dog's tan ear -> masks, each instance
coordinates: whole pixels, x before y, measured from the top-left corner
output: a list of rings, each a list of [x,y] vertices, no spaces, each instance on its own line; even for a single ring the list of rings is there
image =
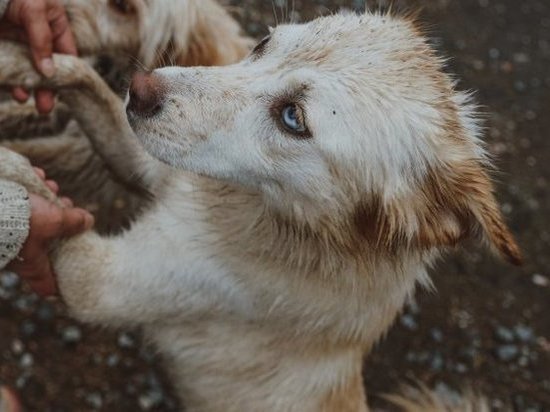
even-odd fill
[[[458,243],[461,239],[474,235],[481,235],[488,243],[491,248],[512,264],[519,266],[522,262],[522,255],[516,242],[505,222],[494,195],[493,185],[487,173],[478,162],[471,164],[446,168],[437,172],[431,171],[427,184],[427,188],[422,191],[427,205],[424,210],[424,215],[420,220],[423,224],[419,226],[420,243],[427,243],[433,246],[449,246]],[[422,227],[432,228],[423,230]]]
[[[493,186],[487,173],[479,167],[469,189],[469,193],[465,193],[467,203],[472,214],[482,231],[482,233],[492,249],[499,253],[505,259],[515,265],[521,265],[523,262],[522,254],[513,236],[505,222],[493,192]]]
[[[182,66],[215,66],[233,64],[244,58],[250,51],[254,44],[253,40],[241,34],[241,29],[237,23],[223,7],[215,2],[207,0],[195,10],[196,14],[193,26],[190,31],[186,44],[182,43],[178,50],[173,50],[175,63]]]

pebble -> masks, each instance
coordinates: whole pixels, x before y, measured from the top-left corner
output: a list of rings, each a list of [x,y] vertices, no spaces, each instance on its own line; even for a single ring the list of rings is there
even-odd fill
[[[29,311],[36,303],[38,299],[39,298],[35,295],[24,295],[15,300],[14,305],[15,308],[21,311]]]
[[[518,339],[522,342],[526,343],[533,342],[535,339],[535,334],[532,328],[529,327],[525,325],[519,324],[518,325],[514,327],[514,332]]]
[[[148,411],[159,406],[163,403],[164,399],[164,395],[161,390],[153,389],[155,390],[150,390],[143,394],[139,396],[138,401],[141,410]]]
[[[52,304],[51,304],[47,302],[41,302],[39,306],[36,311],[36,315],[39,320],[44,322],[48,322],[54,319],[56,314],[55,309]]]
[[[133,337],[128,333],[121,333],[118,337],[118,338],[117,342],[119,347],[123,349],[130,349],[135,347],[136,345],[136,341],[134,337]]]
[[[438,371],[442,370],[442,369],[444,365],[444,360],[440,353],[435,353],[430,363],[431,370]]]
[[[432,328],[434,329],[431,329],[430,334],[433,340],[439,343],[441,343],[443,340],[443,335],[442,331],[436,328]]]
[[[15,288],[20,284],[20,280],[18,276],[16,274],[9,272],[3,272],[0,276],[0,286],[5,289],[10,290],[14,289]]]
[[[513,342],[515,337],[513,331],[507,328],[502,326],[498,326],[495,331],[495,335],[496,337],[500,342],[509,343]]]
[[[418,329],[418,325],[416,321],[413,317],[413,316],[406,314],[401,317],[400,322],[404,327],[410,330],[414,330]]]
[[[112,354],[107,357],[106,362],[107,366],[112,367],[116,367],[120,362],[120,357],[116,354]]]
[[[19,363],[21,367],[26,369],[32,367],[34,363],[34,359],[31,353],[26,353],[21,356],[20,361]]]
[[[103,404],[103,399],[101,393],[97,392],[92,392],[88,394],[87,394],[85,398],[86,403],[91,407],[97,410],[102,408]]]
[[[501,360],[507,362],[514,360],[518,355],[519,353],[519,348],[515,345],[510,344],[508,345],[502,345],[497,348],[496,353],[497,357]]]
[[[25,347],[22,341],[18,339],[14,339],[16,340],[12,341],[11,348],[12,352],[16,355],[21,355],[23,352],[25,348]]]
[[[74,326],[69,326],[65,328],[64,328],[61,333],[63,342],[69,344],[74,344],[80,342],[82,338],[82,333],[81,331],[78,327]]]
[[[547,287],[550,286],[550,280],[548,277],[538,274],[533,274],[532,278],[532,282],[537,286],[543,287]]]
[[[35,323],[29,320],[24,320],[20,326],[20,328],[21,334],[25,337],[30,337],[34,335],[36,333],[37,327]]]

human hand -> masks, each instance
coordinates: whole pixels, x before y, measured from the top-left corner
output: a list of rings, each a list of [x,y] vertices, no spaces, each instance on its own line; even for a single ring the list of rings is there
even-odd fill
[[[52,57],[53,52],[76,55],[77,51],[75,41],[71,31],[65,10],[60,0],[11,0],[0,24],[0,37],[8,38],[14,40],[23,41],[29,44],[34,64],[37,70],[47,77],[52,77],[56,71]],[[54,108],[54,95],[51,90],[40,89],[35,92],[36,107],[40,113],[48,113]],[[29,97],[29,93],[21,87],[13,88],[12,94],[15,99],[24,103]]]
[[[30,194],[31,214],[29,235],[17,259],[11,262],[8,269],[16,273],[23,279],[28,282],[33,290],[41,296],[48,296],[55,295],[57,291],[55,276],[48,255],[51,241],[76,235],[92,228],[94,223],[94,218],[90,213],[82,209],[74,208],[72,202],[67,198],[62,199],[63,207],[58,206],[51,202],[39,196]],[[45,181],[49,188],[56,193],[58,189],[57,184],[52,181]],[[45,175],[42,170],[36,169],[38,174],[45,180]]]

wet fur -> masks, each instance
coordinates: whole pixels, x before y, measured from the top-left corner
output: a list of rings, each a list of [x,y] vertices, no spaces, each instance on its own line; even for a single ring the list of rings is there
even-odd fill
[[[126,117],[121,101],[102,83],[96,73],[77,59],[57,55],[58,76],[46,81],[35,75],[24,51],[7,43],[0,46],[0,82],[15,85],[25,77],[31,86],[57,87],[101,157],[125,183],[154,196],[151,207],[123,234],[109,238],[90,233],[66,242],[55,252],[54,261],[61,292],[72,314],[82,321],[115,327],[140,326],[162,354],[176,389],[188,411],[212,412],[273,411],[359,412],[368,410],[361,375],[362,358],[387,330],[417,286],[430,284],[427,270],[440,255],[470,236],[484,241],[509,262],[520,263],[521,254],[497,207],[475,110],[468,95],[458,90],[442,68],[442,62],[410,19],[368,13],[364,15],[338,14],[306,24],[277,27],[264,51],[232,66],[216,68],[166,68],[153,72],[166,91],[163,109],[152,118]],[[312,137],[300,140],[281,128],[274,109],[286,99],[298,99],[304,106]],[[406,400],[396,397],[391,399],[408,410],[471,410],[459,405],[452,409],[432,394]],[[98,114],[107,120],[97,123]]]

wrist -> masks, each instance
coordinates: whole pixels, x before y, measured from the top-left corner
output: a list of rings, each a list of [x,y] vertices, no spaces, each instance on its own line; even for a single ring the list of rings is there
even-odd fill
[[[21,186],[12,182],[0,181],[0,269],[6,266],[12,260],[16,258],[23,245],[27,239],[29,232],[30,212],[30,204],[28,195],[26,190]]]

